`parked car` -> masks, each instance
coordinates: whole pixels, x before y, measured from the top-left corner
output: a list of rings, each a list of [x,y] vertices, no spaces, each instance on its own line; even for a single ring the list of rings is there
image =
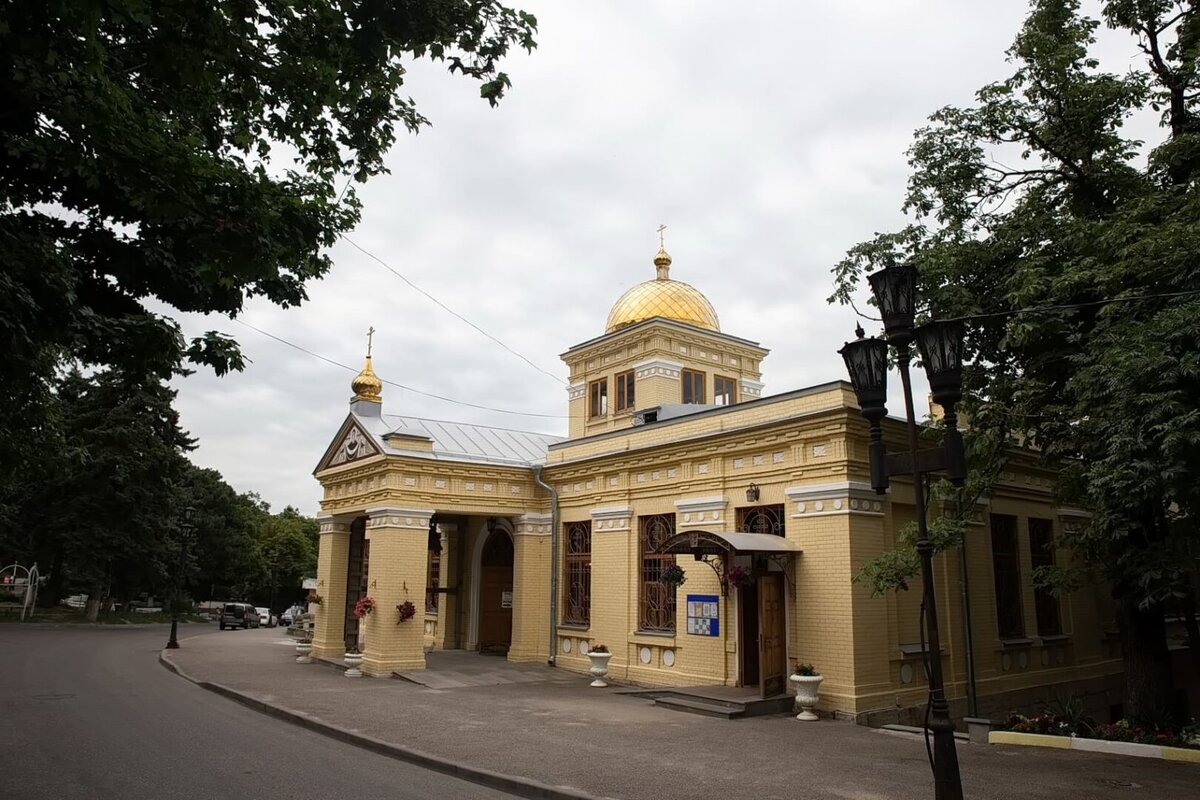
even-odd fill
[[[255,607],[259,617],[259,625],[271,628],[276,626],[276,617],[271,613],[269,608],[265,607]]]
[[[229,628],[250,628],[259,626],[259,616],[257,610],[252,606],[246,603],[234,602],[224,603],[219,621],[220,631]]]

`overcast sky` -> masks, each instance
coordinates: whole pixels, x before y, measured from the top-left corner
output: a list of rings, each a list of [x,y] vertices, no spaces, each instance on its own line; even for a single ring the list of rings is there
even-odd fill
[[[837,350],[856,325],[850,309],[828,304],[832,267],[853,244],[904,223],[899,209],[908,171],[904,150],[929,113],[946,104],[969,104],[978,87],[1011,74],[1004,55],[1027,10],[1023,0],[881,0],[874,2],[567,2],[515,2],[539,18],[538,50],[511,54],[503,66],[514,86],[496,110],[478,97],[478,86],[435,65],[413,64],[406,90],[434,125],[417,136],[401,136],[386,161],[391,171],[359,189],[364,218],[350,239],[543,368],[565,380],[561,351],[602,333],[609,307],[627,287],[653,277],[658,225],[664,222],[674,278],[692,283],[710,298],[727,333],[761,342],[772,351],[762,366],[767,395],[845,377]],[[568,398],[562,383],[532,368],[434,304],[344,241],[333,249],[334,270],[309,288],[310,303],[287,312],[257,301],[242,316],[249,323],[356,369],[362,364],[367,326],[375,326],[375,367],[381,377],[443,396],[512,411],[565,416]],[[199,441],[195,463],[218,469],[238,491],[257,491],[277,509],[289,503],[315,515],[321,493],[311,471],[346,415],[351,374],[221,318],[182,317],[187,335],[215,328],[236,336],[252,363],[243,373],[217,378],[203,371],[177,383],[182,423]],[[386,386],[383,411],[563,434],[565,418],[512,415],[457,405]],[[1122,41],[1112,51],[1129,62],[1133,54]]]

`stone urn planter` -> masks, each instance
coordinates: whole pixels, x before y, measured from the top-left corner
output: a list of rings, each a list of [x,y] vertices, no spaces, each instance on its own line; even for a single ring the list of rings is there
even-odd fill
[[[353,678],[361,677],[362,674],[359,668],[363,659],[363,654],[356,652],[347,652],[344,656],[343,660],[348,668],[344,673],[344,677]]]
[[[604,680],[608,673],[608,663],[612,655],[606,648],[602,649],[593,649],[585,654],[591,661],[590,673],[595,678],[589,686],[597,688],[606,688],[608,685]]]
[[[796,671],[788,678],[796,687],[796,704],[802,709],[796,718],[802,721],[816,721],[820,718],[812,710],[819,700],[819,687],[823,680],[823,676],[818,673],[809,665],[798,665]]]
[[[297,642],[295,646],[296,658],[296,663],[303,664],[309,664],[313,663],[311,655],[313,647],[312,642],[302,640]]]

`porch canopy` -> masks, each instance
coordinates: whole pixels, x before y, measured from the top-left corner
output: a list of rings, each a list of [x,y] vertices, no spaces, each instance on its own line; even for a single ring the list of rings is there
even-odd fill
[[[747,555],[759,553],[769,555],[787,555],[802,552],[798,544],[783,537],[771,534],[739,532],[721,532],[701,530],[685,530],[670,536],[658,547],[658,552],[666,554],[721,555]]]

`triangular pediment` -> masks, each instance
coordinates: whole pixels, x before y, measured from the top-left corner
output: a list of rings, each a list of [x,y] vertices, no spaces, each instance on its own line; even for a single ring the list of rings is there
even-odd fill
[[[361,460],[381,454],[381,450],[372,435],[351,415],[345,421],[320,461],[314,473],[330,468]]]

